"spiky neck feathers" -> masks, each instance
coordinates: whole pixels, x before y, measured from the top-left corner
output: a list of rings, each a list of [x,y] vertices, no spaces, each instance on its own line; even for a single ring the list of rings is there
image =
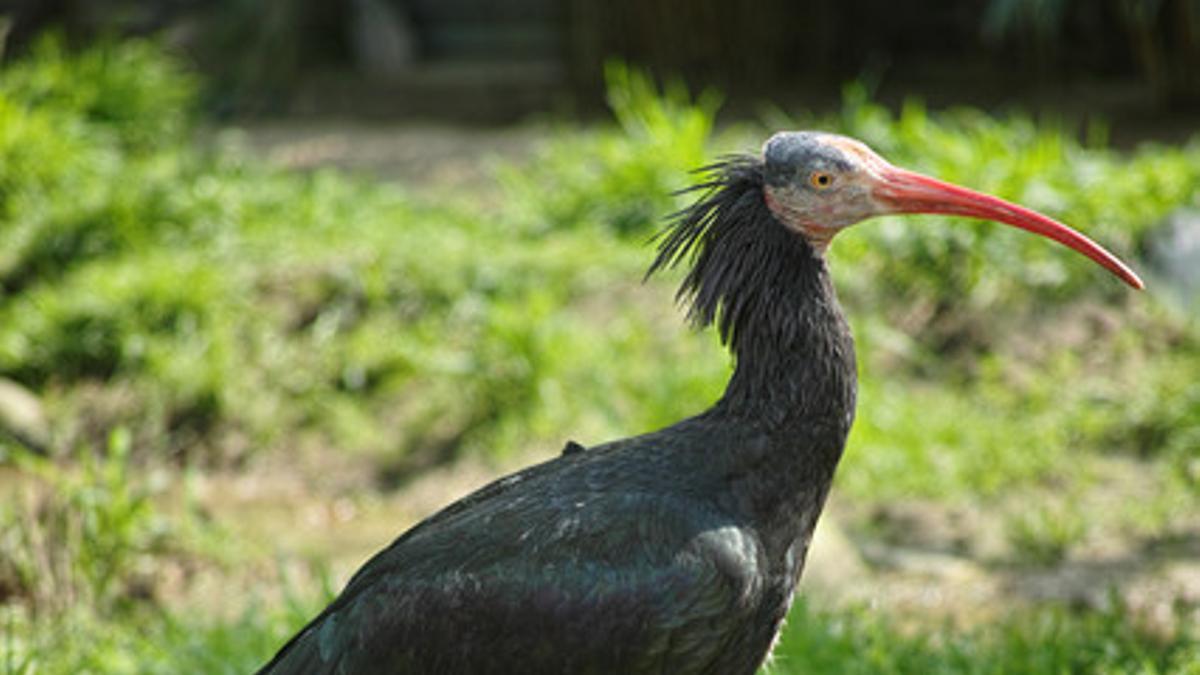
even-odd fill
[[[715,411],[754,418],[776,429],[792,422],[832,424],[847,431],[853,414],[855,387],[853,342],[835,296],[824,259],[802,235],[783,226],[765,202],[763,162],[754,156],[735,156],[706,168],[707,180],[690,189],[703,193],[693,205],[675,214],[660,237],[657,256],[647,275],[685,262],[690,266],[677,295],[694,326],[714,325],[736,358],[735,372]]]

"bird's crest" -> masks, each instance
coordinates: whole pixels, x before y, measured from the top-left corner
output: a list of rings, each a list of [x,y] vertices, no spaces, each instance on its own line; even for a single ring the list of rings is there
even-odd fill
[[[658,253],[646,276],[685,262],[691,266],[677,293],[677,299],[687,307],[689,320],[699,328],[716,323],[722,341],[737,351],[741,335],[752,322],[767,318],[770,300],[781,291],[778,285],[785,276],[791,276],[784,267],[796,263],[795,254],[811,261],[811,250],[802,238],[791,233],[770,212],[763,195],[764,171],[761,159],[748,155],[733,155],[700,169],[706,180],[681,192],[703,192],[695,203],[671,215],[667,226],[657,235]]]

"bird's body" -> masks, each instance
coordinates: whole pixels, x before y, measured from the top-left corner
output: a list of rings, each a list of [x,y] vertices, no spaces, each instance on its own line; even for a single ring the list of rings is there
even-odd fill
[[[705,197],[678,215],[664,237],[653,270],[685,260],[691,264],[681,292],[697,325],[715,323],[736,357],[736,368],[723,397],[705,413],[651,433],[586,449],[571,442],[559,457],[494,482],[413,527],[359,570],[339,597],[279,651],[263,673],[644,673],[750,675],[763,663],[781,627],[853,419],[856,381],[853,343],[835,297],[822,251],[832,234],[795,215],[799,201],[789,193],[798,162],[827,166],[798,153],[813,135],[780,135],[787,143],[765,149],[763,158],[735,158],[716,166]],[[850,155],[832,142],[817,148],[839,162]]]
[[[826,492],[820,484],[798,492],[806,503],[793,506],[809,515],[809,522],[785,529],[757,527],[747,499],[721,488],[721,473],[704,466],[719,444],[746,441],[727,432],[718,419],[696,418],[656,433],[603,446],[536,466],[492,484],[413,529],[369,563],[334,604],[276,664],[278,672],[349,673],[753,673],[761,663],[787,611],[814,521]],[[681,469],[701,479],[682,485],[676,480]]]

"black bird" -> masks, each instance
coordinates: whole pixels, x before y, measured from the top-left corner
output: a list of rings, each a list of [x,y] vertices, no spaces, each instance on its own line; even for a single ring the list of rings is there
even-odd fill
[[[942,213],[996,220],[1055,239],[1087,255],[1136,288],[1143,286],[1133,271],[1080,233],[1025,208],[892,166],[860,142],[830,133],[786,132],[770,137],[759,156],[734,156],[709,167],[696,204],[675,215],[663,234],[649,274],[682,262],[690,266],[678,295],[696,326],[715,325],[737,360],[724,395],[707,411],[658,431],[585,449],[572,441],[559,457],[499,479],[411,528],[359,570],[337,598],[282,648],[262,673],[653,673],[753,674],[770,652],[786,614],[855,412],[856,370],[853,341],[835,297],[823,252],[836,232],[863,219],[886,213]]]

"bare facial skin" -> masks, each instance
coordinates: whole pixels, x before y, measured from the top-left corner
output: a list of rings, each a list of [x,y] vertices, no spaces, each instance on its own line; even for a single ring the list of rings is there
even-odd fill
[[[859,141],[839,135],[819,132],[781,132],[772,136],[763,146],[764,198],[771,211],[781,223],[804,236],[818,254],[824,254],[832,238],[843,229],[872,216],[917,213],[955,215],[1001,222],[1053,239],[1087,256],[1136,289],[1144,288],[1143,282],[1127,265],[1084,235],[1046,216],[1004,200],[894,166]]]

